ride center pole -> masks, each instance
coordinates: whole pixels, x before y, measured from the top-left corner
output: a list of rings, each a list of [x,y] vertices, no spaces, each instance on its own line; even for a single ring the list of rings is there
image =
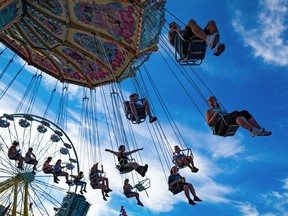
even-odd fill
[[[24,216],[28,216],[28,185],[29,187],[28,183],[25,183],[24,188],[25,189],[24,196]]]

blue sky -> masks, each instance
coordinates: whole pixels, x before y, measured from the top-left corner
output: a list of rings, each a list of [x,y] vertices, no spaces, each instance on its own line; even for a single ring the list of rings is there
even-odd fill
[[[193,17],[203,29],[208,20],[214,19],[218,26],[222,41],[226,46],[225,52],[219,57],[212,56],[212,51],[207,49],[206,57],[202,65],[192,68],[201,78],[213,93],[229,111],[247,109],[262,126],[273,132],[271,137],[251,137],[250,133],[241,128],[234,137],[225,138],[213,136],[201,115],[205,115],[207,106],[197,94],[165,51],[167,47],[160,43],[158,52],[152,54],[149,61],[145,64],[182,135],[193,151],[195,164],[200,169],[196,175],[183,168],[179,173],[193,184],[197,194],[204,201],[194,206],[189,206],[183,193],[174,196],[168,191],[165,176],[169,174],[168,168],[163,173],[158,159],[146,124],[132,126],[133,132],[137,140],[137,145],[145,149],[140,153],[143,163],[149,163],[148,176],[151,180],[152,186],[148,189],[149,199],[143,191],[140,196],[145,208],[138,207],[134,199],[126,199],[122,193],[122,183],[125,177],[119,175],[115,169],[113,157],[102,149],[111,148],[105,131],[101,136],[101,156],[113,190],[107,203],[103,201],[99,191],[93,191],[90,187],[86,197],[92,204],[89,215],[109,216],[116,215],[120,206],[124,205],[129,216],[148,215],[177,215],[182,214],[227,216],[234,215],[270,216],[275,215],[288,215],[288,173],[286,132],[288,122],[287,107],[288,89],[287,85],[288,59],[288,12],[287,2],[283,0],[232,1],[224,0],[215,1],[203,0],[180,0],[167,2],[166,9],[185,23]],[[94,155],[88,151],[99,150],[94,146],[83,147],[76,133],[80,119],[81,98],[82,90],[75,86],[69,86],[69,119],[66,132],[74,141],[84,174],[88,177],[88,168],[100,158],[87,159]],[[159,119],[158,123],[163,127],[171,146],[178,143],[172,132],[159,101],[148,80],[147,85],[153,110]],[[43,93],[38,99],[38,106],[34,109],[34,113],[43,113],[46,107],[43,95],[54,87],[55,79],[44,75]],[[201,114],[193,104],[162,58],[164,58],[200,108]],[[125,97],[134,92],[135,88],[131,84],[131,78],[120,83]],[[24,87],[19,84],[24,80],[17,82],[8,94],[17,97]],[[5,113],[15,104],[6,97],[0,113]],[[175,20],[171,15],[166,14],[167,22],[161,33],[166,38],[168,23]],[[199,88],[207,98],[210,94],[203,85],[199,84]],[[97,102],[100,113],[104,113],[103,102]],[[99,120],[99,128],[105,128],[105,121]],[[102,89],[109,95],[110,88],[107,86]],[[26,70],[33,73],[34,69],[28,66]],[[184,68],[193,76],[193,72],[188,68]],[[6,62],[9,57],[5,56],[2,60]],[[4,85],[1,79],[1,88]],[[14,67],[19,69],[19,65]]]

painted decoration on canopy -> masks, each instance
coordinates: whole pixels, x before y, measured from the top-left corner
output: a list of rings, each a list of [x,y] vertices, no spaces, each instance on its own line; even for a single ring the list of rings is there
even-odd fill
[[[92,88],[113,82],[118,82],[126,78],[134,75],[138,67],[148,60],[151,53],[157,50],[157,45],[162,27],[164,23],[164,7],[167,0],[141,0],[135,1],[117,0],[72,1],[60,0],[27,0],[25,1],[16,0],[12,1],[7,1],[0,12],[10,10],[14,4],[13,19],[11,22],[11,16],[4,16],[4,22],[10,24],[1,25],[0,34],[0,41],[15,52],[27,62],[61,81]]]
[[[6,0],[0,2],[0,18],[1,16],[0,23],[0,30],[2,30],[8,27],[14,22],[18,20],[23,13],[21,5],[23,1],[19,0],[15,1],[16,0]]]

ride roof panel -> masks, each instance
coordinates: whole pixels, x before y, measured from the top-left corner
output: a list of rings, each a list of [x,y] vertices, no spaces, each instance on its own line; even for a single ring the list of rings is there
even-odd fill
[[[67,82],[91,88],[113,82],[118,82],[130,76],[133,76],[138,67],[144,62],[148,60],[151,53],[157,50],[157,45],[162,27],[164,23],[165,0],[136,1],[130,0],[92,0],[80,1],[54,0],[30,0],[22,1],[18,0],[16,1],[11,1],[3,7],[0,11],[7,14],[6,8],[14,4],[12,12],[15,18],[11,22],[11,16],[7,16],[6,25],[3,24],[0,33],[0,41],[3,43],[30,64],[58,79]]]

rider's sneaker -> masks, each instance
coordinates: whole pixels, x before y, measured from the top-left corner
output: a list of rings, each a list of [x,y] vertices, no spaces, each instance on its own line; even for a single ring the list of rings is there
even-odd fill
[[[256,136],[269,136],[273,133],[270,131],[266,131],[263,127],[263,131]]]
[[[195,167],[193,167],[192,170],[192,172],[197,173],[199,169]]]
[[[214,49],[214,51],[213,55],[218,56],[223,52],[224,52],[225,48],[225,44],[221,43],[218,42]]]
[[[152,123],[157,120],[157,117],[150,117],[149,119],[149,123]]]
[[[103,191],[107,193],[114,191],[109,188],[108,188]]]
[[[261,133],[262,133],[264,129],[262,128],[258,129],[258,128],[253,127],[251,134],[252,134],[252,137],[257,136]]]
[[[141,173],[139,174],[143,177],[144,177],[148,169],[148,166],[149,165],[145,164],[146,165],[141,168]]]
[[[140,202],[137,202],[137,205],[139,205],[143,207],[144,206],[142,202],[138,201]]]
[[[197,205],[196,204],[192,199],[189,199],[189,204],[193,205]]]
[[[202,201],[199,197],[195,196],[194,199],[194,201],[201,202]]]
[[[136,119],[136,124],[140,124],[141,122],[140,118]]]
[[[219,41],[220,36],[218,32],[217,32],[212,35],[207,35],[207,42],[206,40],[207,45],[211,48],[209,49],[213,49]]]

